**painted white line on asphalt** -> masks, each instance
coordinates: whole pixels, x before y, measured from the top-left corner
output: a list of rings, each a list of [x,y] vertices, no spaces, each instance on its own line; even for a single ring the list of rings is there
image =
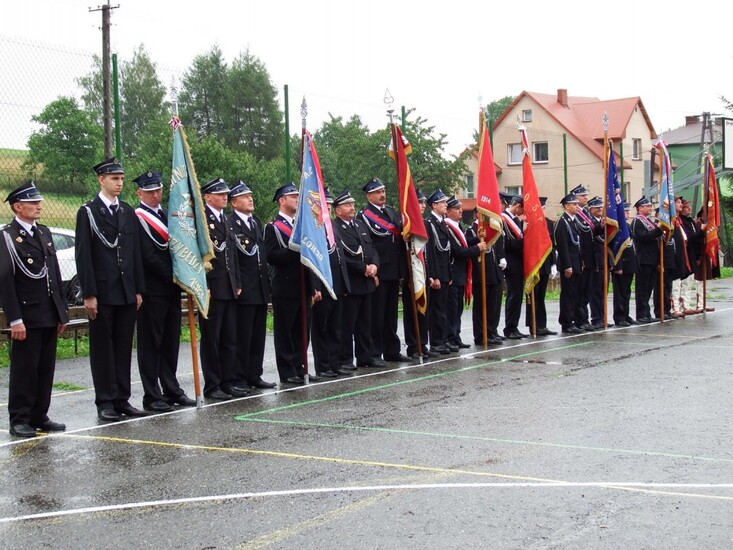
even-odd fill
[[[700,489],[733,490],[733,484],[689,483],[653,483],[631,482],[518,482],[472,483],[413,484],[335,487],[256,492],[227,494],[164,500],[149,501],[83,508],[10,517],[0,518],[0,523],[8,523],[51,518],[144,508],[255,498],[307,495],[329,493],[430,490],[441,489],[511,488],[585,488],[647,490],[672,489],[677,491],[685,489]],[[691,494],[687,496],[733,500],[733,496]],[[685,496],[684,493],[675,493],[675,496]]]

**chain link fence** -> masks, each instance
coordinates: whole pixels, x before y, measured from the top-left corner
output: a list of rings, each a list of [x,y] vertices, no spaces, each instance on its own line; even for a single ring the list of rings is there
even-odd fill
[[[90,164],[83,176],[83,185],[72,187],[45,174],[43,165],[29,163],[29,137],[44,130],[44,125],[34,121],[51,103],[63,97],[72,98],[83,108],[82,98],[84,91],[78,79],[91,75],[98,66],[93,52],[72,51],[61,46],[0,36],[0,102],[0,199],[4,200],[12,190],[28,179],[33,179],[44,197],[41,222],[51,228],[56,246],[66,292],[71,304],[77,304],[81,302],[76,274],[74,255],[74,231],[76,214],[80,206],[98,192],[97,180]],[[182,70],[156,67],[158,78],[164,86],[169,87],[180,81]],[[122,199],[136,204],[134,184],[127,184]],[[5,210],[1,210],[0,222],[7,223],[14,217],[8,204],[4,202]],[[104,144],[101,138],[96,162],[102,159]],[[119,59],[119,66],[125,62]]]

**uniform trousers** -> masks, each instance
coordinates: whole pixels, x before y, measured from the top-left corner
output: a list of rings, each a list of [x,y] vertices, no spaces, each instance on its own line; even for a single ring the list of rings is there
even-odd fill
[[[379,284],[372,294],[372,331],[373,353],[375,357],[382,356],[386,359],[399,355],[401,351],[401,342],[397,334],[397,325],[399,298],[399,280],[393,280],[385,281],[380,279]]]
[[[326,371],[335,371],[341,367],[341,339],[342,329],[343,297],[336,299],[332,298],[328,292],[323,291],[321,300],[314,304],[312,313],[313,317],[311,330],[312,348],[314,359],[315,373],[319,374]]]
[[[533,290],[532,298],[534,302],[534,310],[536,326],[538,328],[547,328],[547,320],[545,298],[549,279],[549,275],[541,273],[538,281]],[[531,326],[531,303],[527,301],[525,312],[525,325],[529,327]]]
[[[89,321],[90,362],[95,393],[95,403],[98,409],[113,409],[128,404],[131,393],[131,370],[132,350],[137,310],[136,303],[131,304],[117,305],[98,304],[96,319]]]
[[[566,277],[563,271],[560,275],[560,302],[559,323],[563,329],[567,329],[575,325],[579,327],[588,320],[577,321],[578,317],[577,312],[580,307],[581,295],[580,296],[581,289],[582,275],[573,271],[572,277]]]
[[[46,328],[27,328],[25,340],[15,340],[11,341],[8,408],[10,425],[19,424],[37,425],[49,420],[47,415],[50,405],[56,358],[57,326]]]
[[[311,315],[311,307],[306,307],[305,314],[306,320],[305,343],[302,322],[302,303],[299,297],[294,298],[272,297],[274,342],[276,363],[279,376],[281,382],[285,382],[289,378],[297,376],[301,377],[305,375],[303,367],[305,363],[304,352],[307,348],[309,339],[309,327]]]
[[[447,330],[447,342],[456,345],[462,343],[461,336],[461,320],[464,308],[465,285],[449,285],[448,290],[447,319],[448,332]]]
[[[615,323],[628,322],[631,320],[630,313],[630,302],[632,282],[634,277],[634,273],[626,274],[627,273],[618,274],[614,272],[612,275],[613,283],[613,318]]]
[[[413,305],[412,290],[408,281],[405,279],[402,286],[403,318],[403,324],[407,355],[411,356],[417,353],[418,349],[418,344],[417,337],[419,334],[420,347],[423,354],[427,351],[428,335],[427,309],[425,315],[417,311],[416,318],[417,316],[418,331],[415,330],[415,315],[413,312]]]
[[[487,337],[498,336],[498,327],[501,313],[502,289],[502,284],[486,284],[486,291],[487,329]],[[483,299],[481,293],[481,284],[475,287],[474,286],[472,315],[474,343],[479,344],[483,344]]]
[[[145,295],[141,306],[137,312],[137,356],[139,371],[144,392],[143,405],[149,405],[152,401],[165,400],[174,400],[185,393],[181,388],[177,379],[177,368],[180,344],[181,328],[181,299],[179,293],[169,295]]]
[[[507,290],[505,306],[505,323],[504,334],[506,336],[518,330],[518,326],[521,315],[521,307],[523,299],[524,287],[524,283],[522,275],[518,274],[506,274],[505,278]]]
[[[201,335],[200,352],[201,364],[204,380],[204,388],[203,392],[205,397],[218,389],[228,393],[234,382],[234,377],[236,361],[236,301],[232,299],[226,300],[211,298],[207,319],[199,313],[199,323]]]
[[[340,364],[351,364],[355,356],[357,366],[368,364],[374,355],[372,338],[371,333],[372,297],[370,293],[357,295],[350,294],[344,297],[342,321]]]
[[[235,373],[235,385],[245,386],[258,381],[262,378],[265,347],[267,316],[267,304],[248,304],[236,303],[236,355],[237,359]]]
[[[447,282],[441,281],[441,285],[440,289],[428,289],[428,296],[429,318],[429,338],[431,348],[439,346],[444,346],[447,341],[448,334],[447,317],[448,298],[449,286]]]
[[[649,303],[658,273],[656,265],[640,264],[637,269],[635,284],[636,319],[647,319],[651,317]]]
[[[591,272],[591,284],[589,297],[590,315],[591,323],[595,325],[602,324],[604,320],[603,311],[603,270],[599,270]]]

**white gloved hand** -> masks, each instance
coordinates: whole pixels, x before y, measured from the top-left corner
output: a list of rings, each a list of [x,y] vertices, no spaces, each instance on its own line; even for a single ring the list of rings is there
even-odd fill
[[[553,279],[557,278],[558,277],[558,273],[556,265],[553,264],[551,267],[551,271],[550,278]]]
[[[499,266],[501,270],[504,270],[507,266],[507,262],[505,258],[501,258],[499,261]]]

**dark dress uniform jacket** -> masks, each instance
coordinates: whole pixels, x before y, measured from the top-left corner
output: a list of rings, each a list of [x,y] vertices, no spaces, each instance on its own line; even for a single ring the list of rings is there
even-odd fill
[[[380,261],[378,277],[382,281],[388,281],[397,280],[405,276],[406,270],[405,245],[401,235],[402,226],[400,216],[393,208],[386,205],[382,211],[370,203],[359,213],[358,218],[370,232],[372,245],[376,251]],[[382,221],[374,221],[375,217]],[[396,236],[390,229],[397,232]]]
[[[61,286],[61,277],[57,258],[50,231],[46,226],[37,224],[39,242],[25,231],[17,221],[14,220],[1,231],[7,234],[12,242],[19,259],[31,274],[38,274],[46,264],[48,271],[47,278],[34,279],[25,275],[9,256],[5,241],[0,243],[2,266],[2,276],[0,288],[0,300],[8,323],[21,318],[27,329],[56,327],[58,323],[68,323],[67,310]]]
[[[282,224],[292,231],[292,226],[285,218],[278,214],[274,220],[266,225],[264,238],[268,264],[271,266],[270,274],[271,278],[271,295],[275,298],[284,298],[299,299],[301,294],[301,271],[300,254],[288,247],[290,237],[282,232],[277,224]],[[305,279],[305,296],[311,296],[313,292],[312,277],[308,274]],[[311,270],[304,270],[309,274]]]
[[[440,280],[442,284],[447,284],[452,280],[450,246],[451,240],[450,231],[447,227],[444,221],[438,220],[433,214],[429,214],[425,220],[428,237],[428,242],[426,248],[426,267],[427,277]]]
[[[555,222],[554,235],[554,240],[557,253],[557,269],[561,278],[565,269],[572,268],[574,274],[579,274],[581,265],[580,256],[580,248],[579,233],[574,222],[566,212]]]
[[[232,216],[235,235],[239,246],[238,261],[242,292],[239,297],[239,303],[256,305],[267,304],[270,300],[270,287],[267,260],[267,253],[264,246],[264,231],[261,221],[252,215],[251,219],[254,223],[254,229],[250,228],[248,224],[237,214],[233,212]]]
[[[241,285],[235,231],[230,218],[222,211],[220,222],[207,204],[205,207],[210,238],[215,248],[215,257],[212,261],[213,269],[206,274],[207,282],[212,299],[224,300],[237,298],[237,290]]]
[[[659,265],[659,244],[658,240],[663,234],[662,229],[655,226],[647,217],[643,221],[641,216],[637,216],[631,223],[632,236],[636,253],[637,261],[638,265]]]
[[[136,304],[136,294],[146,291],[140,250],[137,244],[138,220],[133,208],[127,203],[120,201],[117,213],[113,216],[99,196],[87,203],[77,212],[75,254],[79,280],[84,297],[96,296],[99,304],[114,305]],[[116,246],[109,248],[100,238],[92,226],[92,221],[103,238],[110,244],[117,242]]]
[[[445,222],[451,235],[451,269],[452,285],[465,286],[467,283],[468,262],[480,255],[480,251],[477,245],[477,241],[469,244],[463,231],[459,224],[458,230],[462,233],[466,242],[465,246],[454,232],[453,228],[447,226],[447,222]],[[474,276],[480,276],[480,273]]]
[[[342,245],[349,278],[350,294],[357,295],[368,294],[376,289],[374,278],[364,276],[368,264],[378,265],[377,277],[381,276],[381,269],[380,258],[375,250],[367,227],[358,219],[353,220],[353,227],[337,217],[333,224],[335,235]]]
[[[158,296],[181,295],[181,289],[173,280],[172,257],[163,237],[152,228],[146,221],[141,219],[140,237],[139,242],[145,280],[145,294]],[[142,209],[151,217],[159,217],[167,226],[167,221],[155,212],[142,204],[138,207]]]

